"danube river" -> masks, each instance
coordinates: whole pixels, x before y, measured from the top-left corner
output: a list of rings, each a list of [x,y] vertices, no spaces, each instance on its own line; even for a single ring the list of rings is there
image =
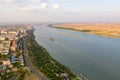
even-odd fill
[[[107,37],[100,36],[89,34],[84,33],[70,30],[61,29],[53,28],[46,25],[48,24],[40,24],[34,26],[36,30],[35,29],[34,35],[35,33],[36,40],[39,44],[46,48],[52,57],[61,63],[69,68],[74,72],[79,75],[82,74],[90,80],[120,80],[120,39]]]

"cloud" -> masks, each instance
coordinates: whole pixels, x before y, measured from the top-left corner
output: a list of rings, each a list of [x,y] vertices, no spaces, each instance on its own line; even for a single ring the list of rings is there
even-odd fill
[[[60,8],[59,4],[54,4],[50,7],[53,9],[55,9],[55,10]]]
[[[20,11],[32,11],[36,10],[36,7],[31,5],[26,6],[22,7],[21,6]]]
[[[14,1],[12,0],[0,0],[0,3],[12,3]]]
[[[55,0],[48,0],[49,2],[53,2]]]
[[[41,10],[43,10],[47,7],[47,3],[42,3],[40,6]]]
[[[7,3],[10,3],[14,0],[3,0]]]
[[[40,0],[31,0],[31,2],[40,2]]]
[[[20,9],[20,11],[22,11],[26,12],[27,10],[27,12],[32,11],[41,11],[46,10],[47,6],[47,3],[41,3],[40,5],[36,6],[37,5],[32,5],[22,6]]]
[[[9,6],[12,5],[16,6],[16,7],[18,10],[19,11],[29,12],[34,11],[47,11],[48,9],[48,11],[52,10],[56,10],[60,8],[60,5],[56,3],[55,5],[55,0],[0,0],[0,4],[9,4]]]

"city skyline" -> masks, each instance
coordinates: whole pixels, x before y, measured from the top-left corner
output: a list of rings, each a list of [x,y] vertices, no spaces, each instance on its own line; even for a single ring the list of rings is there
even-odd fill
[[[0,0],[0,11],[1,9],[0,18],[0,22],[120,22],[120,17],[119,12],[120,14],[120,8],[119,10],[120,4],[119,6],[120,1],[116,0],[93,0],[95,1],[87,0]]]

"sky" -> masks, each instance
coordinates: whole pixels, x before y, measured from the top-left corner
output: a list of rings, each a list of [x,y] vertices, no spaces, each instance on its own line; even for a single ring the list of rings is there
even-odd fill
[[[0,0],[0,22],[120,22],[120,0]]]

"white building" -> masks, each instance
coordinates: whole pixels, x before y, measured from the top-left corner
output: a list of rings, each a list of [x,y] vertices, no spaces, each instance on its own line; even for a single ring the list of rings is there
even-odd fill
[[[7,66],[11,65],[11,63],[9,59],[4,61],[3,60],[3,64],[4,66],[9,65]]]

